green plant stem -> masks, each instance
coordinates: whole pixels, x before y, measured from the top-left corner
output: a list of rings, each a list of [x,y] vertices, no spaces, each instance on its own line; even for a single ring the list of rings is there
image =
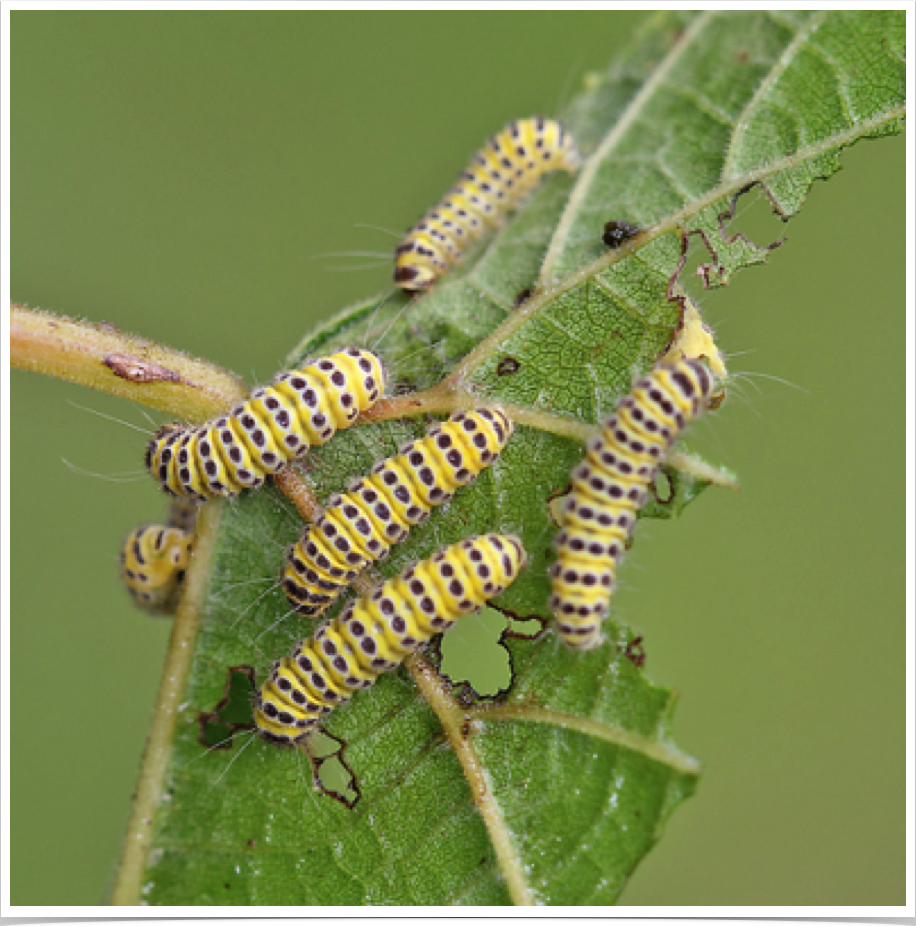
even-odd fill
[[[292,501],[305,521],[313,523],[319,519],[323,513],[323,508],[319,502],[314,491],[304,478],[292,468],[288,468],[272,476],[273,480],[283,494]]]
[[[195,641],[202,621],[213,556],[216,548],[222,503],[214,502],[203,506],[199,515],[193,556],[187,573],[185,590],[175,616],[151,727],[140,769],[130,820],[111,898],[111,905],[137,905],[140,900],[143,874],[146,869],[156,813],[162,801],[165,778],[187,680],[193,659]]]
[[[466,714],[452,697],[448,683],[440,677],[426,659],[419,653],[407,660],[407,667],[419,689],[436,714],[469,784],[471,795],[489,833],[506,886],[515,905],[535,905],[523,868],[500,808],[481,763],[467,733]]]

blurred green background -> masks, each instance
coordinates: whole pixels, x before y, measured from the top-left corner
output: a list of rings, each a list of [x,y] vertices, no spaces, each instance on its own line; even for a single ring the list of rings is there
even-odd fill
[[[738,224],[763,238],[790,235],[766,267],[743,271],[728,288],[699,297],[734,368],[788,378],[799,390],[760,378],[694,431],[694,444],[742,474],[742,492],[711,491],[677,523],[646,523],[624,569],[618,613],[645,635],[649,675],[683,693],[674,730],[680,745],[706,762],[698,794],[676,813],[663,840],[635,873],[623,904],[883,905],[904,903],[904,619],[903,470],[904,142],[903,137],[861,144],[844,156],[844,171],[813,189],[804,212],[784,228],[759,201]],[[267,379],[307,328],[354,300],[388,287],[390,268],[333,273],[364,261],[317,257],[341,249],[391,250],[395,239],[360,223],[404,230],[440,195],[482,139],[512,117],[557,111],[589,69],[604,67],[642,19],[635,13],[322,13],[16,12],[12,16],[12,298],[61,313],[106,321],[227,365],[254,381]],[[12,409],[13,904],[101,903],[116,859],[170,626],[133,610],[117,579],[116,553],[127,530],[164,512],[162,496],[140,470],[145,436],[76,407],[76,403],[149,429],[139,407],[57,382],[15,373]],[[102,476],[76,474],[63,460]]]

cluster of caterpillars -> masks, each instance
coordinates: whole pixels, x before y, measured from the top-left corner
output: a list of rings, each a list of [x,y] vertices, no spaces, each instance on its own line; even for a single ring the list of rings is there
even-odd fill
[[[381,358],[367,350],[349,348],[284,374],[223,415],[201,426],[166,425],[153,436],[146,451],[147,470],[176,501],[166,526],[138,528],[124,543],[121,568],[129,591],[141,607],[159,613],[174,609],[193,547],[196,505],[261,487],[266,480],[370,411],[386,394],[386,374]],[[254,724],[259,735],[269,742],[288,746],[307,737],[330,711],[395,667],[432,638],[507,589],[524,570],[528,557],[519,536],[488,533],[450,545],[358,598],[273,665],[254,702]],[[571,486],[558,516],[550,603],[560,640],[580,652],[600,645],[618,565],[663,461],[690,422],[721,399],[724,370],[717,352],[701,361],[689,349],[673,350],[631,389],[587,446],[585,456],[571,473]],[[500,406],[483,405],[453,414],[352,482],[346,493],[332,497],[322,516],[288,549],[280,580],[293,608],[312,618],[324,614],[362,571],[383,559],[409,532],[496,462],[513,435],[513,422]],[[485,145],[446,196],[412,228],[395,252],[395,284],[413,293],[429,289],[460,257],[463,250],[519,202],[547,172],[576,171],[581,155],[569,133],[554,120],[536,118],[514,121]],[[616,249],[640,233],[636,226],[620,221],[607,223],[603,240]]]

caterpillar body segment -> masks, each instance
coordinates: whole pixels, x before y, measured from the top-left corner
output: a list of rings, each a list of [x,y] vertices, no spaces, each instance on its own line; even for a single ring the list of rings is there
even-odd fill
[[[371,408],[384,394],[385,374],[380,359],[370,352],[352,348],[316,361],[301,370],[283,373],[272,385],[255,390],[248,400],[222,416],[197,428],[168,423],[149,442],[145,465],[169,494],[204,500],[237,495],[241,490],[261,487],[267,475],[279,472],[292,460],[303,455],[312,446],[328,442],[338,430],[350,427],[361,413]]]
[[[312,617],[323,613],[361,570],[387,556],[392,546],[404,539],[410,528],[426,520],[433,508],[447,502],[458,488],[467,485],[496,460],[512,433],[513,425],[501,410],[484,408],[455,414],[430,428],[425,437],[404,445],[397,454],[375,464],[369,476],[353,482],[346,494],[333,497],[323,517],[305,531],[300,540],[289,548],[281,581],[291,604],[301,613]]]
[[[630,393],[621,400],[599,436],[590,441],[584,460],[573,470],[571,489],[560,516],[560,529],[555,539],[557,561],[550,571],[552,590],[550,605],[556,616],[559,637],[572,649],[588,650],[602,643],[601,623],[607,615],[610,596],[614,588],[616,571],[662,460],[689,423],[707,409],[717,384],[702,361],[684,360],[670,364],[659,364],[647,376],[636,381]]]
[[[459,259],[463,251],[490,227],[498,225],[507,211],[517,206],[520,201],[539,181],[544,174],[559,170],[575,172],[580,164],[580,156],[572,136],[555,120],[540,118],[516,120],[487,142],[439,205],[428,212],[409,232],[395,252],[395,285],[409,291],[427,290]]]
[[[358,600],[333,620],[325,622],[312,637],[299,643],[291,655],[278,661],[256,697],[254,715],[256,730],[262,738],[277,745],[290,745],[308,735],[329,712],[352,697],[354,691],[370,687],[382,673],[392,670],[433,636],[450,628],[460,616],[474,611],[502,592],[516,579],[528,559],[522,544],[516,537],[485,534],[442,549],[431,558],[414,565],[395,578],[378,585],[369,596]]]

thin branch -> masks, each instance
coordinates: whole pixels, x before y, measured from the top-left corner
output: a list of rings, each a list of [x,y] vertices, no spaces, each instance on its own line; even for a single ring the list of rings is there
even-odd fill
[[[234,373],[147,340],[121,332],[108,323],[90,324],[11,304],[11,362],[13,367],[70,381],[166,411],[190,422],[199,422],[221,413],[246,397],[249,389]],[[274,476],[274,481],[307,521],[314,522],[323,511],[311,487],[291,469]]]
[[[10,329],[11,363],[14,368],[49,375],[132,400],[168,412],[192,422],[200,422],[230,407],[248,394],[247,386],[236,375],[217,366],[124,332],[105,322],[90,324],[12,304]]]
[[[429,414],[450,414],[457,411],[488,407],[499,407],[516,423],[580,441],[586,441],[597,432],[595,427],[587,422],[567,416],[559,415],[534,408],[494,401],[461,388],[450,376],[432,388],[383,400],[361,417],[360,422],[384,421],[423,416]]]
[[[303,519],[310,523],[316,522],[323,513],[323,508],[319,502],[314,491],[301,475],[292,468],[288,468],[272,476],[273,480],[282,493],[293,502]]]
[[[111,899],[112,905],[138,905],[143,876],[147,865],[153,832],[153,822],[161,803],[165,779],[186,686],[194,655],[194,645],[202,620],[212,561],[216,546],[222,504],[210,503],[202,507],[197,524],[197,534],[183,596],[175,615],[156,706],[140,770],[130,821]]]
[[[523,867],[503,818],[501,809],[493,793],[486,773],[468,737],[465,733],[467,716],[452,697],[448,686],[422,655],[416,654],[407,661],[407,666],[419,689],[438,717],[448,740],[461,766],[470,787],[472,797],[483,819],[492,843],[511,898],[516,905],[535,905],[535,901],[526,880]]]
[[[601,433],[601,427],[579,419],[540,410],[536,408],[504,403],[494,403],[480,398],[470,391],[461,388],[449,377],[430,389],[383,400],[361,417],[360,422],[381,421],[421,416],[427,414],[443,414],[465,409],[498,405],[516,425],[522,425],[584,443]],[[737,477],[726,469],[713,466],[686,452],[672,450],[665,459],[668,464],[686,475],[734,490],[739,488]]]
[[[360,416],[358,423],[368,423],[414,417],[419,417],[429,414],[449,414],[463,408],[471,408],[480,403],[480,399],[469,392],[459,391],[447,380],[443,380],[437,385],[425,390],[382,399],[372,409]]]

